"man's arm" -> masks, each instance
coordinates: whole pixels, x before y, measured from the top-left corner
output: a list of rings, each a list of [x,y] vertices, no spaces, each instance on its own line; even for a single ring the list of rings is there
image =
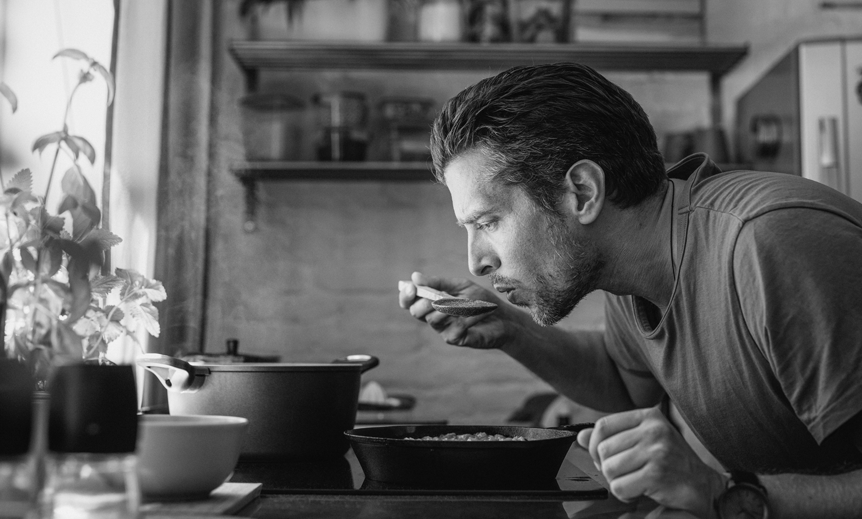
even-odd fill
[[[663,389],[654,379],[636,376],[618,367],[605,349],[603,332],[578,330],[570,331],[554,327],[541,328],[530,321],[521,332],[511,334],[513,340],[501,346],[502,350],[552,386],[563,395],[585,406],[604,412],[616,412],[656,405],[663,395]]]
[[[769,476],[758,476],[767,491],[770,519],[797,519],[810,518],[814,519],[833,518],[858,518],[862,512],[862,469],[842,474],[818,476],[814,475],[788,474]]]
[[[480,349],[500,349],[554,387],[557,391],[578,403],[599,411],[614,412],[654,405],[661,399],[661,389],[653,379],[636,377],[619,370],[605,349],[603,335],[599,332],[565,330],[558,327],[543,327],[535,323],[528,313],[504,302],[489,290],[467,280],[431,277],[414,272],[410,283],[400,283],[399,304],[410,312],[413,317],[426,322],[449,344]],[[427,285],[454,295],[500,303],[496,311],[484,315],[471,317],[452,317],[435,311],[428,300],[416,296],[415,285]]]
[[[808,518],[855,518],[862,515],[862,467],[845,473],[830,475],[815,475],[787,474],[758,477],[767,490],[770,518],[785,519]],[[862,412],[859,412],[830,436],[848,434],[855,439],[856,449],[862,453]],[[825,442],[831,441],[828,437]]]

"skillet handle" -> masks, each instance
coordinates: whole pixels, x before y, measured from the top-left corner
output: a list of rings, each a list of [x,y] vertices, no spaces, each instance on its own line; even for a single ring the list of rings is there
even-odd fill
[[[198,391],[202,386],[206,377],[211,373],[207,367],[196,366],[177,358],[159,354],[143,354],[136,359],[137,365],[153,373],[167,390],[178,393],[189,393]]]
[[[364,354],[353,354],[345,357],[333,360],[332,363],[338,363],[361,364],[361,374],[379,365],[379,359],[375,356]]]
[[[595,423],[587,422],[582,423],[572,424],[554,427],[549,427],[549,429],[563,430],[571,432],[578,433],[582,430],[595,427]]]

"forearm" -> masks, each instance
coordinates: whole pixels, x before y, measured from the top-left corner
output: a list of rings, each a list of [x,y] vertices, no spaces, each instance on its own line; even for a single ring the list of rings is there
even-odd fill
[[[770,519],[845,518],[858,518],[862,512],[862,469],[838,475],[812,475],[786,474],[770,476],[760,476],[761,483],[767,488]]]
[[[508,336],[518,338],[500,346],[502,350],[552,386],[561,394],[585,406],[604,412],[615,412],[632,409],[635,405],[615,365],[606,352],[601,332],[569,331],[556,327],[542,327],[529,320],[518,319],[511,324],[519,328],[518,332]]]

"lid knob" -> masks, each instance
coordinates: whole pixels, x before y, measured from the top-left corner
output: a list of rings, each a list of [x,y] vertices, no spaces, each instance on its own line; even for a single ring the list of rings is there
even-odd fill
[[[226,342],[226,350],[227,354],[235,357],[238,353],[239,340],[235,338],[229,338]]]

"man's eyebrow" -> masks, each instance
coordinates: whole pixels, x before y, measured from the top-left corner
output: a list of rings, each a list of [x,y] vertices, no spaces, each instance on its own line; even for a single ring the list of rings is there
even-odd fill
[[[465,218],[461,219],[456,219],[456,222],[459,227],[464,227],[468,224],[471,224],[475,222],[490,211],[484,209],[480,209],[468,214]]]

